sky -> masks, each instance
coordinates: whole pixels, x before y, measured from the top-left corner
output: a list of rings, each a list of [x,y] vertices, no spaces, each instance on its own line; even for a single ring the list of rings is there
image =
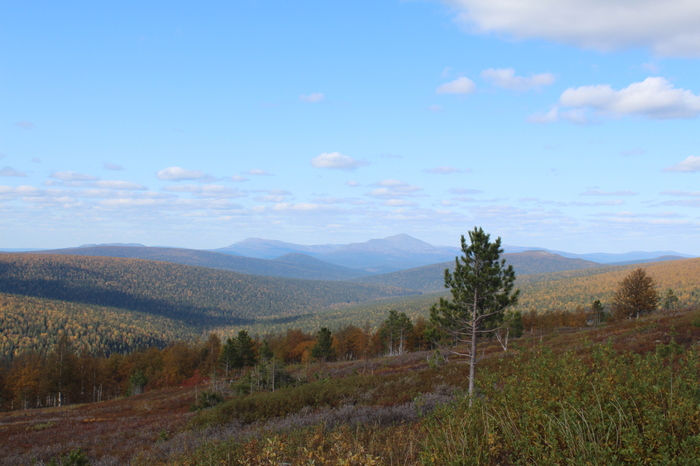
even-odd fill
[[[426,0],[176,1],[1,1],[0,6],[0,248],[59,248],[91,243],[134,243],[202,249],[220,248],[252,236],[304,244],[351,243],[404,233],[436,245],[458,246],[460,236],[477,226],[509,245],[540,247],[578,253],[670,250],[700,256],[700,2],[684,0]]]

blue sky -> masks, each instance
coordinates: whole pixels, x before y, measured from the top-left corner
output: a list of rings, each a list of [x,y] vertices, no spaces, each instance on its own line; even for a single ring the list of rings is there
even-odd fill
[[[127,242],[195,248],[218,248],[252,236],[306,244],[359,242],[403,232],[437,245],[458,245],[459,236],[477,225],[511,245],[544,247],[580,253],[668,250],[700,255],[700,28],[700,3],[677,0],[574,0],[316,1],[154,2],[0,1],[0,248],[68,247],[86,243]]]

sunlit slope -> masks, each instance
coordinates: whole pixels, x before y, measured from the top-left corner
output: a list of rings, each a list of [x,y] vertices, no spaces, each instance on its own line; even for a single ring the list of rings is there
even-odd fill
[[[635,268],[642,267],[655,279],[658,291],[662,294],[671,287],[680,299],[678,306],[700,304],[700,259],[686,259],[648,264],[639,264],[582,269],[540,274],[518,275],[516,285],[521,290],[519,310],[526,311],[533,309],[539,312],[559,310],[574,311],[580,306],[584,308],[589,307],[598,298],[609,310],[610,300],[621,280]],[[294,322],[295,326],[310,329],[323,325],[341,325],[351,323],[358,325],[368,322],[373,326],[379,325],[386,318],[389,308],[405,313],[414,318],[419,316],[428,317],[430,307],[442,296],[449,297],[449,292],[443,288],[443,292],[397,298],[374,303],[363,303],[350,306],[341,310],[332,310],[312,315],[298,317]]]
[[[454,261],[414,268],[385,274],[359,278],[352,280],[357,282],[377,284],[412,289],[426,293],[444,290],[444,273],[445,269],[454,267]],[[600,268],[601,264],[580,259],[567,258],[550,252],[539,250],[532,250],[519,253],[508,253],[501,255],[508,265],[512,265],[517,275],[536,274],[561,271]]]
[[[578,307],[589,307],[594,300],[599,300],[608,307],[620,281],[634,269],[641,267],[655,280],[659,292],[663,294],[670,287],[679,298],[679,305],[687,305],[700,303],[700,259],[686,259],[646,264],[639,264],[544,274],[518,276],[517,286],[521,289],[521,296],[518,308],[522,310],[534,309],[538,312],[557,310],[573,311]]]
[[[191,325],[219,326],[244,324],[260,317],[287,316],[315,312],[319,309],[393,296],[407,295],[412,292],[396,288],[356,283],[303,280],[253,276],[213,269],[146,260],[81,256],[2,254],[0,258],[0,292],[126,309],[172,318]]]
[[[202,335],[202,330],[188,326],[177,320],[147,313],[91,304],[86,304],[26,296],[0,293],[0,358],[16,355],[30,351],[44,353],[54,347],[61,335],[68,336],[78,352],[85,351],[94,354],[124,353],[139,348],[151,346],[163,347],[174,341],[191,339]]]

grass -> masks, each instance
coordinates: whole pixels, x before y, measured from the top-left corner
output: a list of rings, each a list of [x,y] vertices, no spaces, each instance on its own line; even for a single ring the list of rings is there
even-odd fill
[[[235,397],[206,410],[188,412],[196,397],[195,388],[161,390],[103,403],[0,414],[0,464],[24,464],[47,461],[81,448],[92,461],[104,464],[319,464],[435,465],[486,464],[696,464],[700,454],[700,357],[698,350],[700,309],[695,308],[669,312],[658,312],[643,318],[590,328],[532,332],[514,341],[506,354],[496,342],[485,342],[479,347],[484,357],[478,367],[478,395],[471,407],[461,391],[467,384],[467,365],[456,362],[429,368],[430,353],[414,353],[391,358],[288,368],[299,384],[276,391]]]

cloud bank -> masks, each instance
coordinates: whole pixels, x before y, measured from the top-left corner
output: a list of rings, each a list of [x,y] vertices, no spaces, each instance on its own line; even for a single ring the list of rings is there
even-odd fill
[[[368,162],[364,160],[358,160],[342,154],[338,152],[334,152],[330,153],[323,153],[315,157],[311,161],[312,167],[321,168],[347,170],[353,170],[362,166],[368,165]]]
[[[684,160],[673,166],[665,168],[664,171],[669,172],[700,172],[700,156],[689,156]]]
[[[700,3],[690,0],[635,0],[468,0],[442,0],[456,11],[458,20],[471,32],[479,34],[496,34],[518,39],[542,39],[589,49],[605,51],[642,47],[651,49],[655,54],[665,56],[700,56]]]
[[[475,89],[475,83],[468,78],[464,77],[460,77],[453,81],[440,85],[436,90],[436,94],[467,94],[472,93]]]
[[[536,88],[553,84],[555,80],[554,74],[546,73],[538,74],[527,77],[516,76],[513,68],[507,69],[488,69],[481,72],[481,77],[494,86],[516,91],[525,91]]]

